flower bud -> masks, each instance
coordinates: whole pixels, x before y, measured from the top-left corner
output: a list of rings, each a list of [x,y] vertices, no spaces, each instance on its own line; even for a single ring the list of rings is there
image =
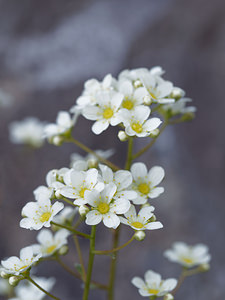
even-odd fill
[[[59,136],[54,136],[56,137],[53,137],[51,141],[53,145],[54,144],[56,146],[61,146],[63,142],[63,138]]]
[[[195,115],[193,112],[188,112],[184,114],[183,113],[182,120],[183,121],[190,121],[194,119]]]
[[[12,276],[4,271],[1,271],[0,276],[5,279],[7,279]]]
[[[138,88],[143,86],[141,81],[140,80],[136,80],[134,83],[134,87],[137,88]]]
[[[140,230],[141,231],[136,231],[134,235],[134,237],[137,241],[141,241],[144,240],[145,236],[146,236],[145,232]]]
[[[169,293],[170,294],[166,294],[163,299],[164,300],[174,300],[174,296],[173,295]]]
[[[149,222],[155,222],[156,220],[156,216],[153,214],[151,218],[150,217]]]
[[[56,190],[55,193],[55,197],[58,199],[62,198],[62,196],[60,192],[60,190]]]
[[[69,249],[67,245],[63,245],[59,250],[59,252],[58,250],[59,255],[66,255],[68,253]]]
[[[150,96],[151,95],[146,95],[145,97],[144,95],[143,101],[145,105],[149,105],[148,106],[152,104],[152,100]]]
[[[89,209],[87,205],[81,205],[79,208],[79,213],[81,217],[85,217],[86,215],[89,211]]]
[[[199,268],[201,272],[205,272],[209,270],[210,268],[210,264],[206,263],[202,264],[199,266]]]
[[[182,97],[184,97],[185,93],[183,90],[177,87],[174,87],[170,96],[176,100],[178,100]]]
[[[98,166],[98,159],[96,158],[91,158],[93,159],[89,159],[88,162],[88,167],[91,168],[97,168]]]
[[[152,138],[154,138],[158,136],[160,132],[160,131],[158,128],[152,131],[151,132],[149,136]]]
[[[121,130],[121,131],[118,132],[118,137],[120,140],[120,141],[124,142],[122,141],[127,141],[128,140],[128,136],[125,132]]]
[[[9,279],[9,283],[10,285],[15,287],[15,285],[16,287],[22,278],[21,276],[11,276]]]

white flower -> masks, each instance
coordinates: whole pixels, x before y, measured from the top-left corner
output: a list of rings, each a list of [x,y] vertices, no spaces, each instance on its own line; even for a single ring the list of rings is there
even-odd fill
[[[120,220],[117,214],[122,214],[128,211],[130,207],[130,202],[125,199],[121,199],[113,200],[113,197],[116,192],[116,185],[112,183],[107,185],[106,185],[104,189],[101,193],[95,190],[89,191],[86,192],[86,197],[88,204],[92,207],[91,211],[87,213],[86,217],[86,221],[85,221],[87,225],[94,225],[99,224],[102,220],[106,227],[112,228],[116,228],[120,225]]]
[[[162,223],[158,221],[151,221],[149,220],[153,215],[152,211],[153,212],[155,208],[153,206],[141,208],[138,214],[137,216],[137,214],[134,205],[131,205],[129,211],[124,214],[126,218],[120,217],[121,224],[122,223],[128,225],[134,229],[135,230],[146,230],[144,229],[151,230],[158,229],[163,227]]]
[[[72,119],[70,115],[68,112],[64,111],[60,111],[57,116],[56,123],[55,125],[54,123],[46,125],[44,129],[44,137],[49,138],[62,135],[66,133],[71,130],[71,129],[74,125],[77,119],[78,115],[76,114],[75,114]]]
[[[171,82],[163,80],[157,73],[154,73],[158,75],[154,75],[153,76],[154,72],[150,72],[142,75],[140,80],[148,92],[153,102],[162,104],[167,103],[173,103],[175,99],[169,97],[173,89],[173,85]]]
[[[98,158],[94,155],[89,153],[84,157],[76,153],[73,153],[70,158],[71,159],[71,163],[70,164],[74,170],[79,171],[85,171],[98,163]],[[110,149],[106,150],[94,150],[95,153],[101,157],[105,159],[107,159],[113,155],[114,154],[114,150],[113,149]]]
[[[121,80],[118,85],[118,89],[120,93],[124,95],[124,98],[120,108],[123,108],[128,110],[132,110],[137,106],[141,105],[145,102],[143,102],[144,97],[148,95],[148,94],[145,88],[144,87],[140,87],[136,89],[134,87],[131,81],[129,80]]]
[[[32,245],[34,253],[38,253],[37,254],[41,253],[42,257],[47,257],[52,255],[53,254],[62,247],[62,246],[67,244],[67,238],[70,234],[70,232],[69,231],[65,229],[61,229],[56,232],[54,236],[51,231],[47,229],[42,229],[40,233],[37,236],[37,241],[40,243]]]
[[[22,210],[22,216],[26,217],[24,218],[20,221],[20,227],[32,230],[38,230],[42,228],[43,226],[46,227],[50,227],[51,225],[50,223],[55,215],[60,211],[62,210],[64,206],[63,203],[57,202],[59,201],[55,202],[52,206],[50,199],[42,198],[41,198],[36,202],[30,202],[25,205]]]
[[[118,110],[121,104],[123,99],[123,95],[122,94],[111,91],[112,92],[104,92],[98,93],[96,97],[98,106],[87,106],[83,109],[82,114],[86,119],[92,120],[96,120],[92,127],[92,131],[96,134],[100,134],[101,133],[108,128],[109,125],[115,126],[119,124],[121,120],[118,115]]]
[[[152,118],[148,120],[146,119],[148,118],[150,114],[150,110],[148,107],[144,106],[136,106],[133,111],[129,111],[126,109],[121,109],[119,113],[121,119],[125,127],[125,131],[127,135],[132,136],[144,137],[149,136],[152,131],[159,127],[159,125],[163,122],[158,118]]]
[[[64,207],[63,210],[61,210],[59,214],[56,215],[53,219],[53,221],[59,224],[66,225],[67,223],[71,223],[74,217],[77,213],[78,212],[78,208],[74,208],[67,206],[68,207]]]
[[[14,290],[15,294],[15,297],[8,299],[11,300],[40,300],[42,299],[47,295],[39,289],[28,281],[21,281],[17,287],[16,286]],[[55,282],[55,280],[54,278],[32,277],[32,278],[36,283],[49,292],[52,288]]]
[[[145,273],[144,280],[142,278],[138,277],[134,277],[132,280],[132,284],[138,288],[139,290],[140,295],[144,297],[154,296],[161,297],[172,291],[176,286],[177,284],[177,280],[173,278],[168,279],[164,280],[161,279],[161,275],[153,271],[150,270]]]
[[[148,172],[147,168],[144,163],[138,162],[139,163],[134,163],[131,167],[131,172],[133,177],[133,181],[132,188],[137,192],[138,196],[136,199],[132,200],[134,204],[142,204],[146,203],[148,198],[152,199],[158,197],[161,193],[165,192],[163,187],[156,187],[163,179],[165,174],[164,170],[162,167],[156,166],[152,168]]]
[[[164,256],[168,258],[170,261],[179,263],[180,264],[185,267],[191,268],[192,267],[207,263],[210,261],[211,257],[209,253],[208,252],[208,248],[206,245],[202,244],[198,244],[194,246],[190,246],[182,242],[177,242],[173,244],[173,249],[164,251]]]
[[[22,121],[16,121],[12,122],[9,126],[9,130],[10,138],[11,142],[18,144],[25,144],[30,145],[34,147],[40,147],[42,146],[44,142],[43,133],[45,125],[36,118],[32,117],[28,117],[30,118],[26,118]]]
[[[2,266],[1,271],[3,271],[8,274],[18,275],[21,273],[22,273],[32,266],[33,264],[34,263],[40,259],[41,255],[41,254],[35,255],[37,256],[34,255],[32,246],[30,246],[22,249],[21,248],[20,254],[20,258],[19,258],[15,256],[10,257],[6,260],[2,260],[1,263]]]
[[[100,183],[99,184],[97,180],[98,178],[98,170],[94,168],[93,168],[86,171],[79,171],[71,170],[65,174],[64,179],[65,186],[61,189],[61,194],[66,197],[71,199],[75,199],[74,204],[79,205],[83,205],[87,203],[86,196],[86,191],[91,190],[95,188],[99,190],[103,190],[104,184]]]
[[[131,200],[136,198],[137,197],[137,193],[129,188],[132,183],[133,179],[131,174],[129,171],[125,170],[121,170],[117,171],[114,173],[113,172],[108,166],[100,164],[99,167],[101,171],[101,175],[98,180],[103,182],[104,184],[108,184],[112,182],[116,185],[117,189],[116,192],[113,197],[115,199],[121,198]]]
[[[188,106],[187,108],[186,104],[189,102],[192,102],[192,99],[188,98],[182,98],[180,99],[174,103],[170,104],[163,105],[162,109],[166,111],[171,111],[169,112],[173,115],[189,113],[195,113],[196,111],[196,107],[192,106]]]
[[[70,111],[73,113],[81,110],[85,107],[89,105],[94,105],[98,102],[97,101],[96,95],[100,92],[107,91],[115,90],[114,89],[116,85],[116,81],[112,76],[111,74],[107,74],[100,83],[97,79],[91,79],[85,82],[84,86],[84,90],[81,96],[77,99],[76,104],[76,105],[72,107]]]

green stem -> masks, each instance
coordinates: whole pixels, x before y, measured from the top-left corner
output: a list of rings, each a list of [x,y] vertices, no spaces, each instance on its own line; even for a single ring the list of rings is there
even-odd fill
[[[137,158],[143,154],[150,148],[153,146],[157,139],[160,135],[165,129],[168,124],[168,123],[165,119],[165,121],[162,126],[160,132],[157,137],[153,138],[150,143],[143,148],[135,154],[133,155],[133,159],[136,159]]]
[[[94,255],[95,245],[96,227],[96,225],[95,225],[93,226],[92,226],[90,242],[89,259],[87,273],[84,290],[83,299],[83,300],[87,300],[88,298],[90,287],[92,272],[94,260],[95,253]]]
[[[80,148],[86,152],[91,154],[95,156],[98,160],[109,166],[111,169],[115,171],[120,170],[120,168],[108,160],[100,156],[94,151],[79,141],[73,138],[74,137],[69,137],[71,138],[67,139],[68,142],[71,142],[75,144]]]
[[[70,205],[71,205],[77,208],[77,204],[76,206],[72,201],[68,200],[65,196],[64,198],[62,195],[60,199],[69,204]]]
[[[44,293],[50,297],[56,300],[60,300],[60,299],[56,297],[44,289],[39,285],[28,275],[26,275],[25,278],[39,289]]]
[[[134,236],[132,236],[130,240],[127,241],[127,242],[120,246],[116,248],[109,250],[102,250],[104,251],[98,250],[94,251],[95,254],[100,255],[107,255],[111,253],[113,253],[119,251],[119,250],[124,248],[128,245],[134,240]]]
[[[81,267],[82,273],[82,278],[84,282],[86,279],[86,273],[84,263],[82,254],[80,246],[78,239],[76,235],[74,235],[74,241],[78,255]]]
[[[115,280],[116,270],[117,256],[117,252],[116,252],[114,257],[111,259],[110,272],[109,284],[108,293],[108,300],[113,300],[114,298],[114,290]],[[113,242],[113,247],[114,249],[118,247],[119,239],[120,227],[119,227],[114,231]]]
[[[127,161],[126,159],[125,169],[128,170],[129,170],[132,162],[132,157],[133,159],[132,155],[133,149],[133,137],[129,137],[128,144]]]
[[[91,238],[91,236],[87,234],[80,232],[76,230],[72,227],[56,223],[52,221],[51,220],[51,224],[52,224],[61,228],[64,228],[68,230],[77,235],[82,236],[89,239]]]

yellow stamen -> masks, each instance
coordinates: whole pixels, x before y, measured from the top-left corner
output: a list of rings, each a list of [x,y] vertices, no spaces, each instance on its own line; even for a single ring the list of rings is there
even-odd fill
[[[106,108],[103,113],[103,117],[106,119],[110,119],[113,115],[113,110],[110,108]]]
[[[124,100],[122,104],[122,107],[127,109],[130,110],[132,109],[134,105],[132,101],[127,99],[128,100]]]
[[[143,130],[142,125],[139,123],[133,123],[131,126],[132,129],[137,133],[141,133]]]
[[[50,254],[51,253],[56,249],[56,245],[51,245],[53,246],[49,246],[46,250],[46,253]]]
[[[189,258],[184,258],[186,257],[182,258],[182,261],[188,264],[192,264],[193,262],[193,260]]]
[[[51,216],[51,213],[50,212],[46,212],[45,214],[44,212],[40,218],[40,221],[43,222],[47,222]]]
[[[159,292],[159,290],[155,289],[148,289],[148,291],[150,294],[157,295]]]
[[[145,183],[142,183],[138,185],[138,191],[143,194],[145,194],[145,195],[149,193],[150,189],[149,185]]]
[[[109,205],[107,203],[103,202],[99,203],[98,207],[98,211],[102,214],[106,214],[109,210]]]
[[[88,189],[86,188],[82,188],[79,193],[79,195],[82,199],[84,196],[84,192]]]
[[[136,228],[140,228],[138,229],[143,228],[144,225],[140,222],[136,221],[138,222],[135,222],[131,223],[131,227],[132,226]]]

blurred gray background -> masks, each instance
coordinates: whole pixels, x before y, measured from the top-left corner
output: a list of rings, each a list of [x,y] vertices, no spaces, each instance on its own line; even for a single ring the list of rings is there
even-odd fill
[[[160,65],[166,70],[165,78],[184,89],[189,97],[193,98],[198,110],[196,118],[193,122],[171,127],[166,130],[152,149],[143,158],[148,167],[159,164],[166,169],[166,177],[163,184],[166,190],[163,196],[151,202],[156,208],[157,215],[164,225],[164,229],[149,233],[145,241],[141,243],[136,242],[121,252],[119,260],[116,287],[116,300],[127,299],[141,299],[136,288],[131,285],[130,281],[133,276],[142,276],[147,269],[152,269],[162,274],[164,278],[179,275],[179,267],[167,261],[161,254],[175,241],[184,241],[191,244],[201,242],[209,245],[212,256],[212,266],[210,272],[187,279],[177,294],[177,299],[188,300],[201,300],[206,299],[223,300],[225,295],[224,224],[224,179],[225,167],[224,150],[225,142],[224,129],[225,29],[225,2],[220,0],[112,0],[84,0],[80,1],[50,0],[41,1],[29,0],[0,0],[0,87],[15,99],[10,107],[0,109],[0,244],[0,258],[18,254],[21,248],[35,242],[36,233],[19,228],[20,212],[25,203],[33,200],[32,192],[37,186],[45,183],[45,175],[50,169],[68,166],[70,154],[79,150],[68,144],[59,148],[46,144],[43,148],[33,151],[11,144],[8,137],[8,124],[14,120],[21,120],[27,116],[35,116],[44,121],[53,122],[59,110],[67,110],[74,104],[77,97],[81,94],[84,81],[95,76],[100,81],[106,73],[112,73],[115,77],[123,68],[149,67]],[[98,138],[90,132],[91,122],[80,119],[73,135],[94,149],[118,148],[112,160],[122,166],[125,156],[125,144],[120,145],[116,136],[112,138],[113,129],[106,131]],[[79,282],[69,276],[52,262],[41,265],[36,275],[48,276],[55,275],[58,280],[53,292],[63,300],[82,299],[82,289]],[[95,259],[95,278],[106,282],[107,264],[110,258]],[[107,249],[110,245],[106,230],[99,226],[97,249]],[[92,291],[89,299],[106,299],[104,292]],[[131,235],[131,230],[124,228],[121,243]],[[75,261],[76,257],[72,248],[66,262]],[[136,147],[140,148],[145,141],[141,140]],[[86,248],[86,241],[81,240],[82,246]],[[86,226],[82,230],[88,230]]]

